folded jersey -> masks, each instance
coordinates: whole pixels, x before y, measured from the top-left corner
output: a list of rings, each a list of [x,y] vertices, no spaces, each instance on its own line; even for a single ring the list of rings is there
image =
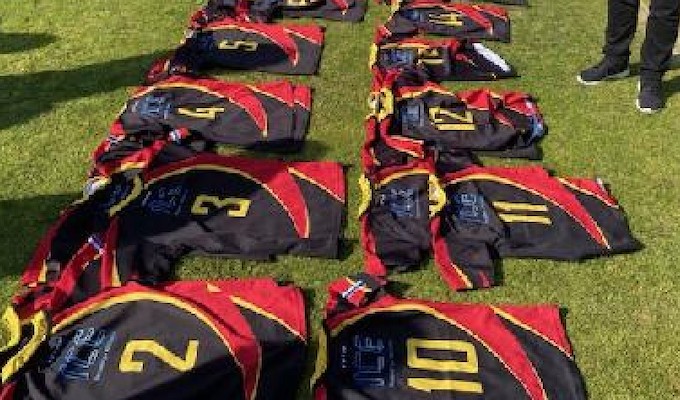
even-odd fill
[[[416,33],[434,34],[454,37],[460,39],[477,39],[496,40],[510,42],[510,20],[506,10],[500,7],[492,5],[478,5],[459,3],[449,3],[433,0],[417,0],[402,5],[396,8],[391,16],[382,28],[385,35],[412,35]]]
[[[101,243],[100,266],[101,287],[113,286],[131,279],[154,282],[168,279],[177,260],[188,252],[249,259],[267,259],[280,254],[291,254],[333,258],[337,257],[344,213],[345,193],[344,171],[341,165],[333,162],[288,162],[202,154],[133,175],[115,174],[89,197],[67,209],[43,238],[22,278],[23,286],[36,288],[57,280],[69,269],[74,258],[93,236],[97,235]],[[82,269],[82,263],[76,263],[74,268]]]
[[[520,92],[497,92],[487,89],[470,90],[453,93],[423,78],[422,73],[411,71],[389,71],[385,72],[374,70],[373,88],[369,99],[372,109],[365,126],[366,136],[362,157],[365,170],[380,166],[404,164],[404,158],[423,158],[433,153],[445,154],[464,150],[502,157],[540,159],[541,153],[539,146],[540,139],[546,134],[546,127],[536,102],[530,95]]]
[[[211,78],[194,78],[183,76],[174,76],[149,86],[139,87],[127,102],[111,128],[109,136],[100,144],[93,154],[94,168],[93,175],[107,176],[125,166],[147,167],[158,153],[172,143],[204,151],[208,146],[199,144],[204,142],[235,145],[255,149],[285,152],[299,149],[305,138],[309,121],[312,97],[310,88],[285,81],[279,81],[252,85],[227,82]]]
[[[366,0],[258,0],[250,1],[228,0],[209,0],[206,5],[191,16],[190,27],[198,27],[218,19],[226,17],[238,18],[246,21],[263,22],[270,22],[277,17],[308,17],[353,22],[357,22],[363,19],[366,9]]]
[[[0,396],[3,400],[56,398],[63,399],[211,399],[294,399],[303,372],[307,337],[302,291],[292,286],[281,286],[268,279],[237,281],[189,281],[169,283],[150,288],[131,282],[123,286],[106,290],[87,300],[54,314],[38,313],[29,319],[20,321],[10,308],[6,311],[4,320],[11,335],[10,344],[2,353],[3,366],[3,386]]]
[[[617,202],[599,181],[579,178],[559,178],[538,167],[520,167],[512,168],[472,166],[461,171],[444,175],[441,179],[447,198],[447,203],[433,223],[435,259],[445,279],[455,289],[469,289],[494,285],[494,258],[527,257],[560,260],[576,260],[636,251],[642,247],[630,231],[625,214]]]
[[[150,84],[177,74],[198,74],[210,68],[223,68],[245,70],[253,70],[294,75],[310,75],[317,71],[321,55],[324,39],[323,29],[316,25],[273,24],[243,21],[233,18],[227,17],[209,23],[201,27],[189,30],[182,44],[167,58],[156,61],[147,74],[146,82]]]
[[[519,5],[524,6],[528,5],[528,0],[481,0],[478,2],[482,2],[495,3],[505,5]],[[376,3],[380,4],[383,3],[388,5],[392,5],[395,8],[405,4],[409,3],[409,0],[376,0]],[[443,3],[450,3],[455,1],[447,0],[442,0]]]
[[[584,387],[570,344],[560,318],[559,308],[553,305],[497,305],[448,303],[396,298],[386,293],[380,283],[369,275],[363,274],[334,282],[329,289],[330,300],[327,310],[313,385],[315,400],[422,399],[452,400],[462,398],[492,398],[541,400],[547,398],[581,400],[586,398]]]
[[[500,56],[480,43],[464,40],[451,39],[437,40],[421,38],[409,38],[398,40],[388,38],[383,40],[380,31],[371,52],[370,67],[375,66],[383,70],[388,69],[402,69],[415,68],[423,70],[429,79],[436,81],[451,80],[469,81],[474,80],[493,80],[518,76],[515,70]]]
[[[447,173],[435,178],[435,168],[421,161],[412,161],[405,165],[381,169],[367,177],[363,184],[364,201],[361,215],[362,229],[362,245],[365,251],[365,270],[374,275],[385,276],[391,271],[405,269],[422,263],[432,248],[441,276],[455,291],[488,287],[495,284],[495,266],[499,259],[509,257],[527,257],[560,260],[576,260],[636,251],[642,247],[630,231],[625,214],[616,201],[598,181],[578,178],[556,178],[537,166],[509,168],[470,166],[458,172]]]

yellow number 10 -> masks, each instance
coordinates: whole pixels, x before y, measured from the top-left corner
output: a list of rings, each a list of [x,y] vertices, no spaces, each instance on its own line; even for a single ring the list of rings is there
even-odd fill
[[[479,371],[478,357],[474,346],[468,342],[456,340],[439,340],[417,339],[406,339],[408,368],[438,372],[453,372],[475,374]],[[429,392],[436,390],[444,390],[471,393],[483,393],[482,385],[478,382],[452,379],[408,378],[407,385],[417,390]],[[436,360],[419,356],[419,350],[447,351],[464,355],[462,361],[454,360]]]

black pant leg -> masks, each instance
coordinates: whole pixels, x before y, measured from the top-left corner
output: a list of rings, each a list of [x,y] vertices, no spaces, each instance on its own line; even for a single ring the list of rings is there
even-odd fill
[[[647,21],[646,36],[641,51],[641,62],[640,73],[642,78],[660,79],[663,74],[669,67],[672,51],[678,35],[678,25],[680,22],[680,0],[652,0],[650,7],[650,14]]]
[[[637,19],[639,8],[639,0],[608,0],[608,17],[605,42],[603,53],[608,57],[627,62],[630,54],[630,46],[635,34],[637,23]]]

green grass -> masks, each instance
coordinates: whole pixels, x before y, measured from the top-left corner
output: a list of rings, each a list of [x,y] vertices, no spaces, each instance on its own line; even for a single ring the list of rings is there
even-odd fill
[[[680,302],[677,265],[680,260],[680,161],[680,120],[680,73],[672,71],[667,75],[668,103],[664,113],[652,117],[640,115],[634,108],[635,78],[592,88],[579,87],[573,78],[580,68],[598,60],[603,33],[605,2],[582,0],[534,0],[531,8],[512,10],[514,36],[512,45],[490,44],[518,68],[522,78],[490,84],[494,88],[522,89],[537,95],[551,130],[544,143],[545,165],[563,175],[604,177],[628,212],[632,228],[647,248],[636,254],[576,263],[508,259],[504,264],[505,285],[491,290],[460,294],[448,290],[430,266],[394,278],[410,286],[403,295],[437,300],[559,304],[567,309],[567,326],[591,399],[672,399],[680,397]],[[0,298],[5,302],[17,287],[17,279],[38,240],[61,208],[79,195],[87,169],[89,154],[152,59],[176,44],[195,1],[45,0],[4,0],[0,6],[0,247]],[[357,25],[327,22],[327,40],[319,76],[293,78],[315,87],[314,111],[309,138],[312,144],[294,158],[335,160],[356,166],[349,171],[349,255],[341,261],[281,257],[275,264],[196,258],[185,260],[178,271],[182,279],[266,276],[292,280],[309,292],[311,330],[318,328],[327,282],[362,269],[362,259],[355,213],[359,200],[355,182],[358,175],[358,155],[370,75],[365,67],[374,24],[387,16],[387,8],[372,5],[364,23]],[[221,77],[241,82],[281,78],[267,74],[228,72]],[[471,84],[448,84],[453,89],[478,86]]]

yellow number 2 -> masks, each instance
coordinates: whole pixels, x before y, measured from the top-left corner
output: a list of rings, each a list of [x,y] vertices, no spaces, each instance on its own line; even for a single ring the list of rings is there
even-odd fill
[[[452,372],[472,374],[476,374],[479,370],[478,358],[474,345],[468,342],[456,340],[439,340],[417,339],[407,339],[407,364],[409,368],[437,372]],[[478,382],[452,379],[408,378],[407,385],[417,390],[429,392],[436,390],[444,390],[471,393],[483,393],[482,385]],[[464,355],[458,360],[436,360],[419,356],[419,350],[447,351]]]
[[[183,358],[174,354],[166,348],[153,340],[132,340],[127,342],[120,359],[119,368],[120,372],[132,372],[139,373],[144,371],[144,362],[139,360],[134,359],[136,353],[149,353],[156,357],[175,370],[182,372],[186,372],[192,369],[195,365],[197,360],[199,340],[190,340]]]

